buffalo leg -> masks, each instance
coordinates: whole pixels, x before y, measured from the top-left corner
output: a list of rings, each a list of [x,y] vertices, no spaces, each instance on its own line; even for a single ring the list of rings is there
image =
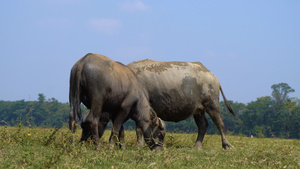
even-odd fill
[[[139,147],[143,147],[143,132],[141,128],[141,127],[136,124],[136,128],[137,142],[137,146]]]
[[[124,129],[123,126],[116,123],[113,124],[112,132],[110,138],[109,145],[108,149],[112,150],[116,147],[114,146],[118,144],[120,145],[120,148],[125,149],[124,133]]]
[[[124,129],[121,130],[123,124],[128,118],[129,109],[122,109],[117,115],[113,122],[112,133],[110,138],[109,149],[113,150],[116,143],[120,143],[121,145],[119,146],[123,147],[121,142],[119,142],[123,140],[119,140],[119,138],[122,134],[123,132],[124,135]],[[122,133],[120,133],[121,131]]]
[[[225,136],[225,132],[224,131],[225,129],[223,119],[220,113],[220,109],[219,102],[218,104],[214,104],[216,105],[212,108],[207,109],[206,112],[209,114],[213,121],[219,131],[221,135],[222,141],[222,145],[223,149],[230,149],[231,145]]]
[[[101,116],[100,117],[98,127],[99,137],[100,139],[103,135],[106,128],[108,124],[111,119],[111,114],[108,112],[102,112]]]
[[[206,120],[205,113],[203,112],[200,114],[194,115],[194,119],[198,128],[198,134],[197,139],[195,144],[194,149],[199,150],[202,148],[202,145],[204,137],[205,136],[208,125],[207,118]]]
[[[122,125],[120,129],[118,139],[119,137],[120,147],[121,149],[125,149],[126,148],[125,139],[125,133],[123,125]]]
[[[98,147],[102,146],[100,144],[99,137],[99,133],[98,129],[99,119],[101,115],[102,110],[102,106],[101,102],[97,102],[96,104],[92,104],[96,106],[92,106],[91,110],[89,114],[86,119],[86,123],[89,124],[91,131],[92,139],[94,143],[97,147]]]
[[[115,143],[117,146],[118,144],[121,149],[125,149],[126,148],[125,143],[125,133],[123,125],[122,125],[118,134],[119,135],[114,134],[113,129],[112,131],[109,139],[110,141],[111,142],[113,138],[113,137],[117,137],[116,140],[119,140]],[[109,146],[109,149],[113,149],[113,147]]]
[[[106,112],[102,112],[98,125],[98,129],[99,137],[100,139],[102,136],[103,135],[108,123],[109,123],[110,119],[110,114]],[[80,142],[85,141],[90,137],[92,137],[91,130],[90,126],[86,123],[88,122],[83,121],[81,124],[82,130],[82,136]],[[87,118],[85,117],[84,117],[83,120]],[[87,116],[89,113],[86,115]]]

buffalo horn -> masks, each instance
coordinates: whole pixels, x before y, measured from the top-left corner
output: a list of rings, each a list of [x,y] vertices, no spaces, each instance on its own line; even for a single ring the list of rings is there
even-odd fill
[[[165,125],[163,121],[159,118],[158,117],[159,123],[159,127],[163,129],[165,128]]]

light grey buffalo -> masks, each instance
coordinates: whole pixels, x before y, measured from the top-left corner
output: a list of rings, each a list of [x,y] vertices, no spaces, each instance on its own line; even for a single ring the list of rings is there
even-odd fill
[[[134,71],[146,90],[151,105],[161,119],[167,121],[179,122],[193,116],[198,128],[198,136],[194,148],[196,149],[200,149],[208,126],[207,120],[205,116],[205,112],[209,114],[221,135],[223,148],[227,149],[231,147],[231,145],[225,136],[223,120],[220,113],[219,96],[220,90],[226,106],[233,115],[235,114],[225,96],[223,92],[220,84],[216,76],[212,73],[203,65],[199,62],[161,62],[147,59],[128,64],[127,66]],[[141,135],[138,131],[138,142],[141,143]]]
[[[118,136],[122,125],[126,121],[131,118],[136,122],[137,126],[141,127],[145,141],[151,149],[161,149],[163,146],[163,142],[165,134],[165,126],[163,121],[158,118],[156,114],[150,106],[142,85],[141,84],[134,73],[129,68],[102,55],[92,54],[87,54],[74,64],[71,70],[70,81],[69,99],[71,109],[69,119],[69,126],[73,133],[75,132],[75,124],[81,116],[80,102],[82,102],[90,111],[82,121],[81,125],[82,129],[82,136],[81,141],[86,140],[91,134],[95,145],[100,145],[99,138],[98,128],[100,117],[103,111],[109,113],[110,117],[114,122],[112,129],[112,135]],[[113,149],[117,141],[117,137],[112,137],[110,140],[110,148]]]
[[[233,115],[235,114],[225,96],[223,92],[220,84],[216,76],[212,73],[203,65],[199,62],[161,62],[147,59],[128,64],[127,66],[134,71],[146,90],[146,95],[148,95],[151,105],[156,112],[158,117],[166,121],[179,122],[193,116],[198,128],[198,136],[194,148],[197,149],[201,149],[203,140],[208,126],[207,120],[204,113],[207,112],[220,132],[222,140],[222,147],[225,149],[229,149],[231,145],[225,136],[223,120],[220,113],[219,96],[220,90],[226,106]],[[110,118],[104,118],[99,124],[99,134],[101,136]],[[137,132],[138,144],[141,146],[143,142],[142,137],[141,130],[137,125]],[[124,140],[122,137],[120,140]]]

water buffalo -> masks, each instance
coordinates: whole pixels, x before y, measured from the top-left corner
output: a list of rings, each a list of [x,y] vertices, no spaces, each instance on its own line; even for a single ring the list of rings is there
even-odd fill
[[[147,59],[144,60],[133,62],[127,65],[131,69],[135,72],[137,76],[145,88],[151,105],[156,112],[158,117],[166,121],[171,121],[176,122],[187,119],[188,117],[193,116],[198,128],[198,136],[194,148],[199,150],[202,146],[202,142],[208,126],[207,120],[205,116],[205,111],[209,114],[221,135],[223,148],[227,149],[231,147],[231,145],[225,136],[223,120],[220,113],[219,96],[220,90],[225,104],[229,111],[234,115],[235,114],[225,96],[223,92],[220,84],[216,76],[212,73],[203,65],[199,62],[161,62]],[[142,144],[141,137],[138,133],[138,142]]]
[[[229,149],[231,145],[225,136],[224,129],[224,124],[220,113],[219,98],[219,92],[221,91],[225,105],[234,116],[235,114],[225,96],[223,92],[217,77],[213,74],[203,65],[199,62],[160,62],[147,59],[131,63],[126,65],[135,72],[139,79],[145,87],[147,95],[149,95],[151,105],[159,117],[166,121],[170,121],[177,122],[185,119],[193,115],[198,129],[198,136],[194,148],[196,149],[200,149],[208,126],[208,123],[204,113],[207,112],[212,119],[221,134],[222,142],[222,147],[225,149]],[[101,118],[102,119],[99,123],[99,135],[101,137],[106,126],[109,120],[107,117]],[[137,133],[138,145],[142,146],[143,142],[142,131],[137,125]],[[120,140],[124,141],[124,135],[120,133]]]
[[[131,117],[142,130],[145,140],[150,149],[161,149],[163,146],[163,142],[165,134],[165,126],[162,120],[159,119],[149,104],[146,94],[141,84],[134,73],[128,68],[122,64],[114,61],[105,56],[96,54],[87,54],[74,64],[71,70],[70,79],[69,100],[70,104],[69,127],[74,134],[75,130],[75,124],[81,116],[80,102],[82,102],[90,111],[87,116],[83,119],[81,124],[82,130],[82,140],[85,140],[90,131],[95,145],[100,145],[99,139],[98,126],[102,112],[108,112],[111,116],[114,122],[112,129],[112,136],[118,136],[122,125],[122,124]],[[117,139],[116,137],[112,137],[110,140],[110,148],[113,149]]]

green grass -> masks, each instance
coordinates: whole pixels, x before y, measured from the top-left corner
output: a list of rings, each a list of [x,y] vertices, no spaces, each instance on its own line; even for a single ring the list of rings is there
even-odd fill
[[[56,130],[52,128],[45,129],[36,127],[31,129],[27,127],[0,127],[0,168],[123,168],[197,168],[300,168],[300,140],[296,140],[259,138],[252,138],[236,136],[226,136],[234,147],[228,151],[222,150],[221,145],[221,137],[218,135],[205,135],[203,147],[200,151],[192,150],[197,134],[183,134],[167,133],[165,140],[165,150],[161,151],[152,151],[148,148],[139,148],[135,147],[136,139],[135,131],[126,131],[126,150],[117,149],[113,151],[107,149],[110,131],[106,131],[101,141],[103,147],[95,151],[95,147],[89,142],[72,146],[71,141],[71,132],[66,128]],[[77,142],[80,138],[81,130],[77,129],[75,135]]]

